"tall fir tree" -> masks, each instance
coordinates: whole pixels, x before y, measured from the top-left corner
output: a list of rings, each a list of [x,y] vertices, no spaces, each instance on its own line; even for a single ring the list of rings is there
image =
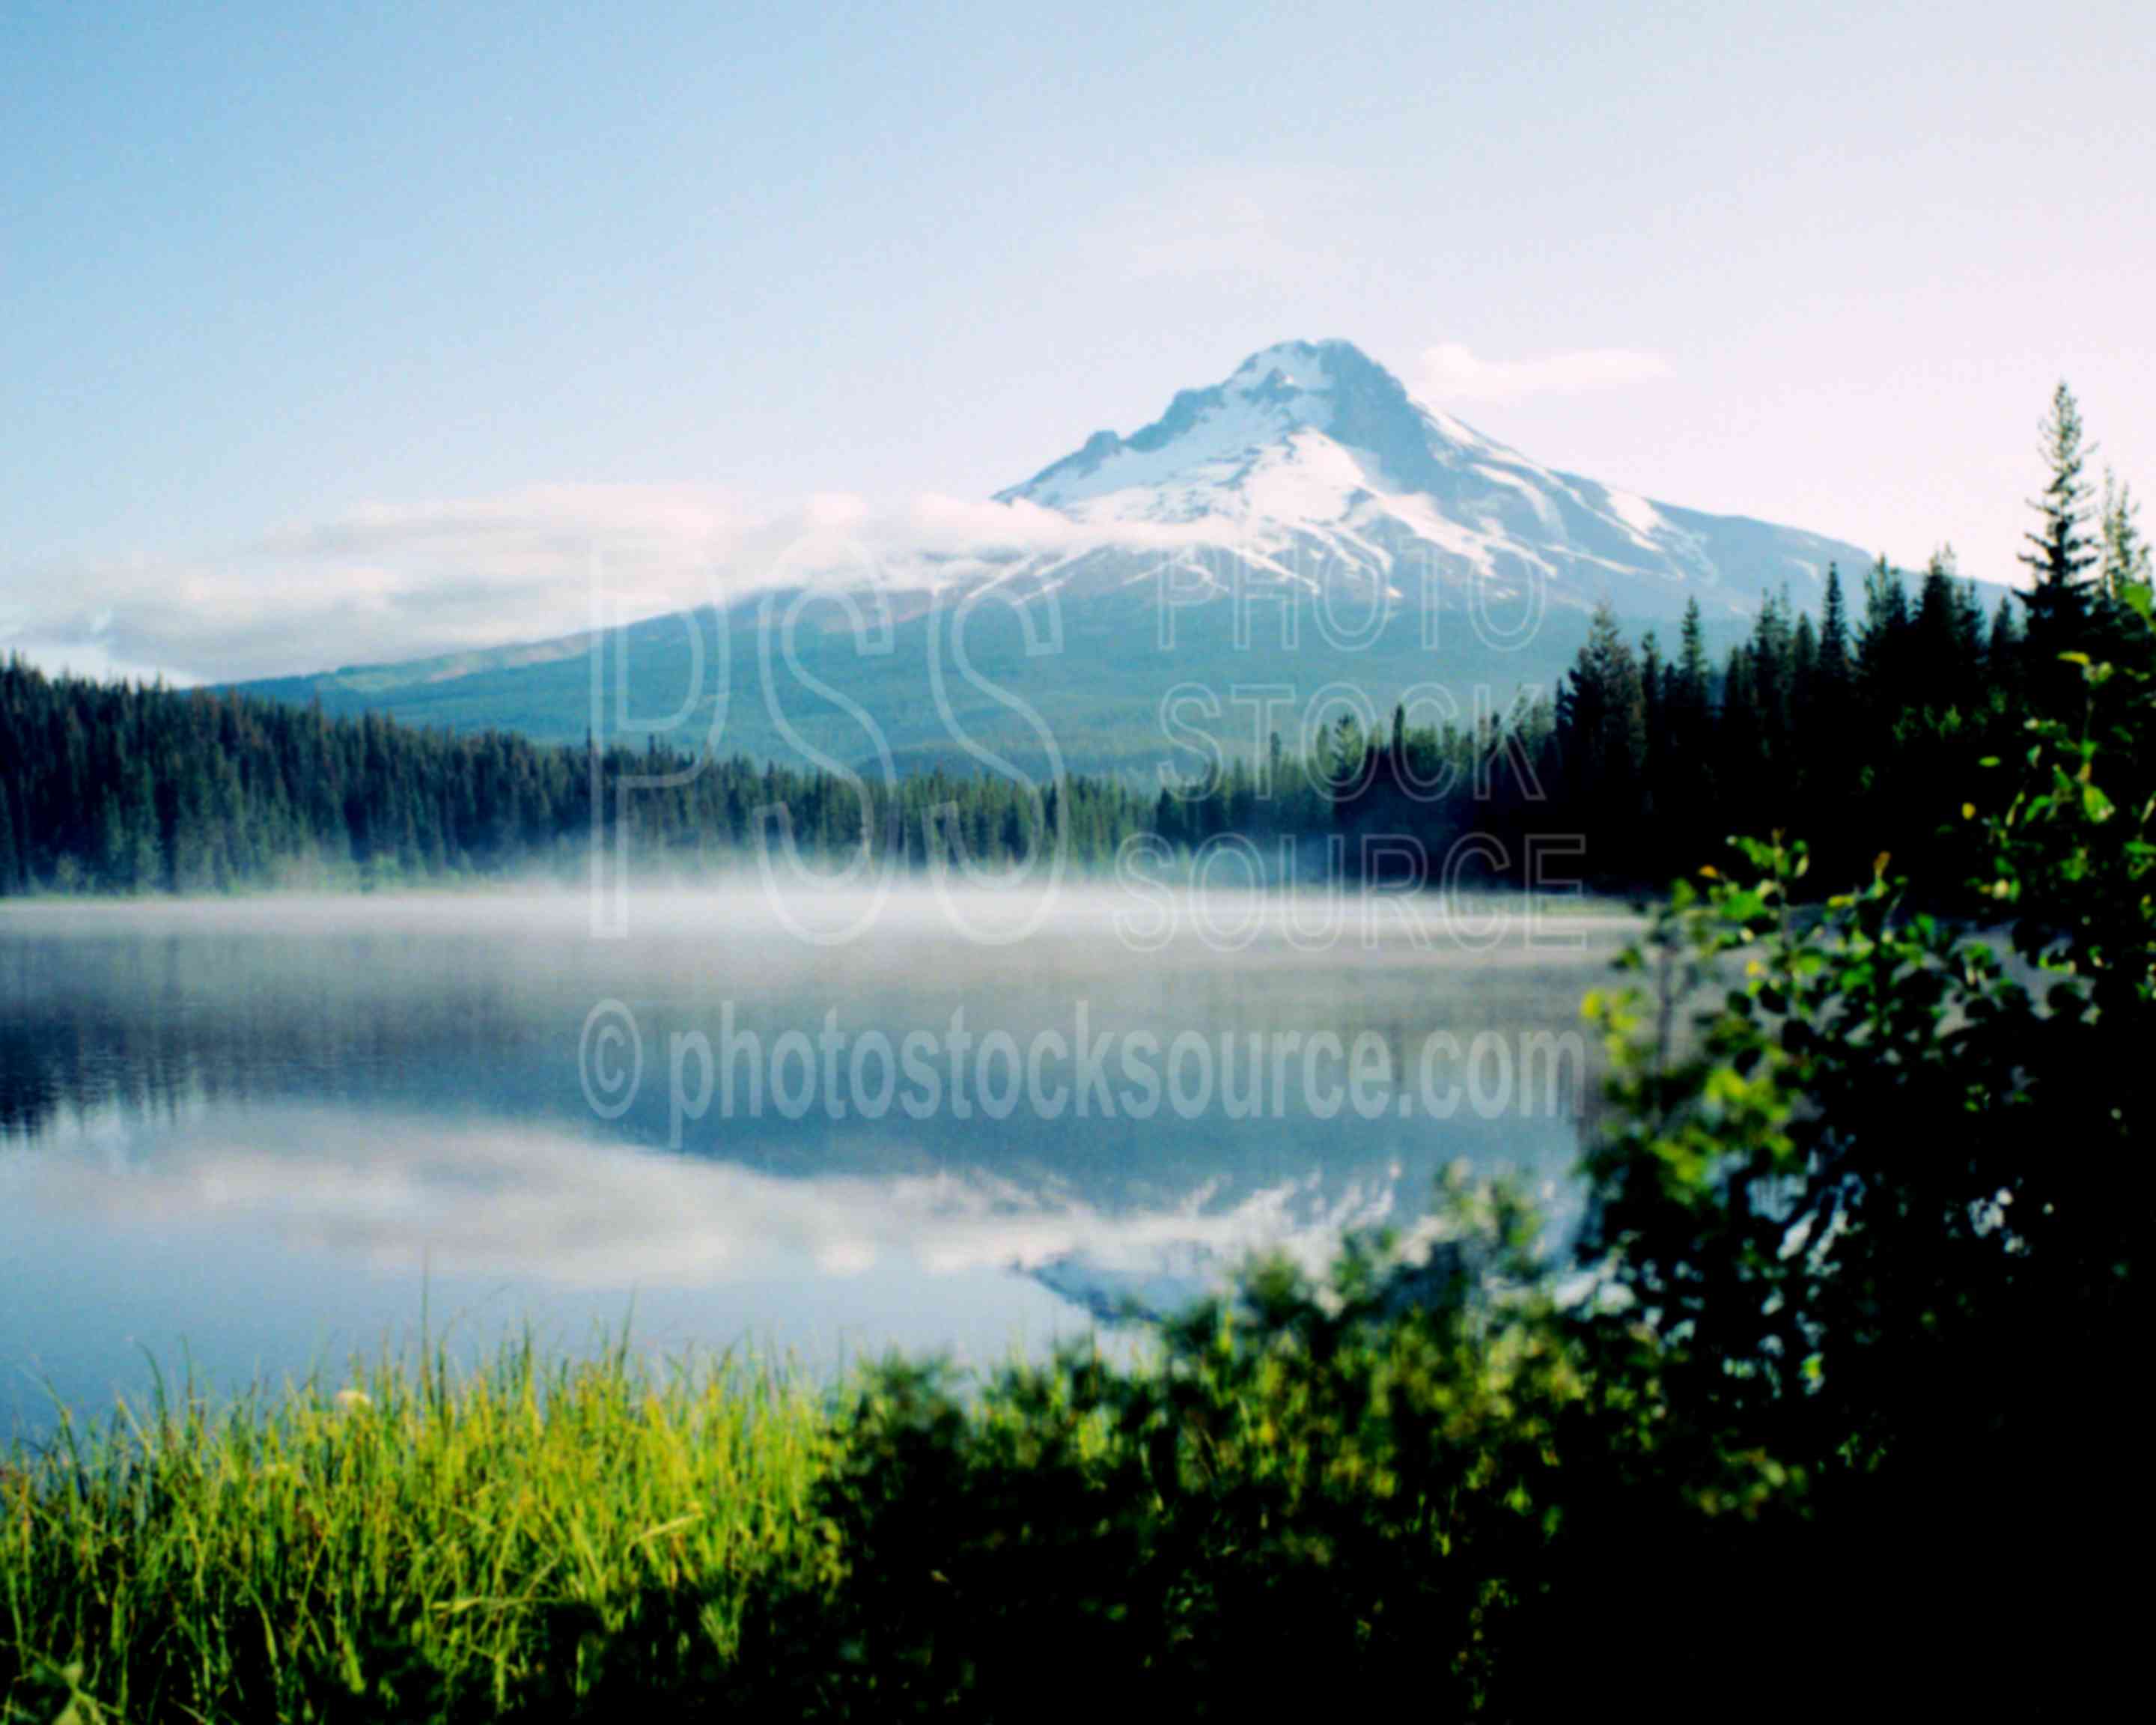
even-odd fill
[[[1646,747],[1644,688],[1637,660],[1606,601],[1599,606],[1557,704],[1558,738],[1568,785],[1579,798],[1581,812],[1590,830],[1590,841],[1608,845],[1611,834],[1639,814]]]
[[[1915,614],[1912,623],[1910,678],[1906,696],[1912,707],[1943,709],[1952,703],[1954,696],[1957,627],[1953,552],[1949,547],[1941,547],[1930,559],[1919,588]]]
[[[1714,795],[1715,772],[1712,742],[1712,675],[1705,648],[1703,624],[1697,599],[1689,599],[1681,622],[1677,655],[1666,669],[1661,729],[1649,737],[1657,763],[1654,774],[1662,793],[1658,807],[1663,820],[1674,825],[1666,841],[1674,850],[1691,853],[1699,850],[1697,831]],[[1691,856],[1693,865],[1703,858]]]
[[[1801,727],[1810,717],[1816,703],[1819,655],[1817,632],[1809,613],[1799,613],[1793,632],[1790,660],[1790,697],[1793,730]]]
[[[2099,515],[2099,586],[2107,599],[2123,600],[2131,588],[2148,588],[2152,578],[2150,547],[2140,533],[2138,521],[2138,506],[2129,489],[2107,470]]]
[[[1905,698],[1902,676],[1910,621],[1907,595],[1901,574],[1881,554],[1866,576],[1865,614],[1859,635],[1857,657],[1859,685],[1866,707],[1874,711],[1898,711]]]
[[[2060,655],[2085,646],[2090,615],[2088,575],[2100,557],[2089,534],[2089,501],[2084,429],[2077,402],[2063,381],[2055,391],[2051,411],[2041,426],[2040,453],[2048,475],[2044,490],[2028,505],[2037,515],[2039,526],[2025,535],[2028,545],[2020,559],[2033,572],[2034,584],[2021,595],[2027,609],[2027,650],[2031,664],[2031,691],[2047,702],[2061,697],[2075,674],[2058,663]]]
[[[1850,782],[1847,756],[1852,738],[1851,721],[1854,676],[1848,616],[1838,567],[1830,563],[1823,595],[1817,643],[1804,705],[1797,751],[1809,796],[1815,800],[1835,794]]]
[[[1830,562],[1822,605],[1817,668],[1819,685],[1823,693],[1845,688],[1851,673],[1849,628],[1838,565]]]
[[[1697,598],[1688,600],[1681,626],[1679,655],[1674,664],[1673,704],[1704,716],[1711,701],[1711,670],[1705,649],[1702,618]]]
[[[1986,619],[1973,582],[1956,581],[1953,585],[1954,630],[1958,669],[1964,693],[1981,689],[1988,657]]]

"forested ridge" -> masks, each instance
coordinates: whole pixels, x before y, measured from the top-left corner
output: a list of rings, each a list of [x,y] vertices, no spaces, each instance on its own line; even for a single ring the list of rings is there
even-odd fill
[[[721,865],[783,834],[814,857],[852,852],[864,842],[919,865],[934,854],[993,860],[1029,853],[1046,830],[1064,834],[1077,861],[1101,859],[1149,805],[1115,782],[1075,778],[1036,797],[1010,778],[929,773],[886,784],[732,758],[701,761],[662,747],[591,749],[539,744],[500,731],[470,735],[409,728],[378,717],[339,718],[241,694],[183,691],[53,677],[16,660],[0,670],[0,891],[218,891],[249,885],[361,885],[516,873],[572,863],[593,839],[595,789],[602,836],[625,817],[636,849],[688,866]]]

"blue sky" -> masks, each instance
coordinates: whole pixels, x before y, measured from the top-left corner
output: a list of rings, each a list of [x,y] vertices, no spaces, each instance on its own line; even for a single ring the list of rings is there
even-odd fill
[[[2007,574],[2035,475],[2034,429],[2052,380],[2070,377],[2109,460],[2156,491],[2156,343],[2149,335],[2156,51],[2145,5],[1435,6],[1363,7],[374,8],[8,6],[0,16],[0,633],[48,656],[227,675],[548,632],[594,533],[657,546],[817,495],[985,496],[1108,426],[1127,430],[1276,339],[1348,336],[1435,402],[1532,455],[1679,503],[1792,521],[1916,560],[1950,538],[1972,573]]]

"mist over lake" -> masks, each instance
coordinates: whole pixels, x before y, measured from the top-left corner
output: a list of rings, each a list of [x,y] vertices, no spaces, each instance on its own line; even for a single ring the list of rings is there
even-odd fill
[[[631,894],[622,937],[595,937],[588,896],[558,891],[9,906],[0,916],[0,1255],[11,1297],[0,1310],[0,1420],[19,1432],[144,1389],[156,1365],[218,1389],[341,1368],[346,1354],[444,1332],[478,1346],[522,1323],[572,1346],[625,1322],[654,1349],[791,1352],[820,1368],[893,1344],[991,1359],[1137,1312],[1173,1310],[1260,1249],[1322,1260],[1348,1229],[1414,1225],[1440,1170],[1457,1158],[1559,1182],[1575,1153],[1587,1068],[1578,999],[1634,922],[1617,906],[1484,902],[1131,894],[1110,886],[1063,890],[1046,906],[988,892],[769,896],[747,884]]]

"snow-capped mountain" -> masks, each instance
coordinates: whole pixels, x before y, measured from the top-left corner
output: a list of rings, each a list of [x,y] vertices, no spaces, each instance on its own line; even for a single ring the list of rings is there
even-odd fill
[[[1214,387],[1178,393],[1159,420],[1126,437],[1106,431],[998,498],[878,526],[803,533],[777,554],[740,567],[726,607],[628,624],[605,663],[629,668],[639,710],[719,714],[725,685],[723,746],[767,757],[868,762],[880,737],[907,764],[978,771],[984,745],[1035,765],[1055,753],[1070,766],[1156,773],[1163,754],[1163,693],[1202,685],[1229,706],[1239,687],[1291,687],[1298,699],[1351,682],[1376,713],[1436,683],[1467,713],[1485,689],[1500,706],[1517,691],[1554,689],[1584,639],[1589,609],[1606,598],[1634,635],[1701,599],[1711,652],[1725,651],[1768,593],[1815,608],[1830,561],[1852,578],[1869,559],[1856,547],[1793,529],[1690,511],[1545,467],[1410,396],[1397,379],[1348,342],[1267,347]],[[562,742],[583,738],[591,725],[593,638],[579,635],[403,665],[358,667],[259,685],[266,694],[460,727],[503,725]],[[1292,605],[1229,603],[1244,580],[1270,584]],[[770,620],[798,604],[776,653]]]
[[[1192,544],[1245,557],[1270,575],[1307,582],[1382,580],[1408,600],[1434,575],[1440,592],[1480,578],[1501,594],[1540,577],[1553,603],[1588,606],[1607,596],[1624,614],[1665,615],[1696,594],[1709,612],[1745,613],[1784,585],[1800,605],[1815,602],[1830,561],[1853,572],[1868,559],[1858,547],[1805,531],[1683,509],[1547,467],[1412,398],[1397,378],[1348,341],[1286,342],[1255,353],[1220,384],[1177,394],[1161,418],[1125,438],[1106,430],[997,499],[1051,510],[1107,546],[1158,556],[1163,545]]]

